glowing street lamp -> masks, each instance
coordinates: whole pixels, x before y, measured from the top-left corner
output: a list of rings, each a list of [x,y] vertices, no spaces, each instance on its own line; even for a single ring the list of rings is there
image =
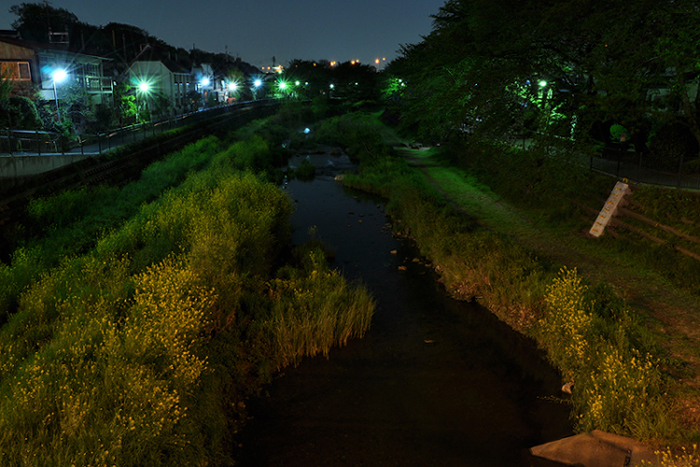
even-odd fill
[[[257,98],[257,93],[258,89],[262,86],[262,80],[260,79],[255,79],[254,84],[253,82],[253,87],[252,92],[253,90],[253,97],[255,101]]]
[[[150,94],[151,90],[151,84],[147,81],[143,80],[143,81],[138,82],[138,95],[140,96],[140,100],[143,104],[146,110],[148,110],[148,99],[147,99]],[[140,111],[137,104],[137,116],[140,121]]]
[[[56,84],[64,81],[67,77],[67,72],[62,69],[57,69],[52,73],[52,77],[53,87],[58,119],[60,122],[60,112],[59,103]]]

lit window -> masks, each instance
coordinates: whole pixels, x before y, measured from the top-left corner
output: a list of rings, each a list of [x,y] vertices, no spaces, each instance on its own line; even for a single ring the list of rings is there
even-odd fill
[[[4,62],[0,64],[0,73],[7,76],[10,80],[17,81],[29,81],[31,78],[30,68],[28,62]]]

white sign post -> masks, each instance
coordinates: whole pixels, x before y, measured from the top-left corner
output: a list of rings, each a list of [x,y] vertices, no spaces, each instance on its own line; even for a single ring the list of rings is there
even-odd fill
[[[617,182],[603,208],[600,212],[595,222],[590,230],[590,234],[595,237],[598,237],[603,234],[605,228],[615,214],[618,206],[625,194],[630,193],[629,185],[622,182]]]

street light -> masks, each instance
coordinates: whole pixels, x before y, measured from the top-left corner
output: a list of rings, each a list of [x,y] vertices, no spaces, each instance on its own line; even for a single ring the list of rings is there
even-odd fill
[[[140,98],[137,102],[137,117],[140,122],[141,120],[139,101],[143,104],[145,109],[148,113],[148,97],[150,96],[151,88],[151,84],[147,81],[143,80],[138,83],[138,93],[137,93]]]
[[[253,92],[253,97],[255,101],[257,98],[257,90],[261,87],[262,83],[262,80],[260,79],[255,79],[254,83]]]
[[[52,78],[54,94],[57,112],[58,119],[60,123],[60,112],[59,103],[56,84],[64,81],[67,77],[67,72],[62,69],[56,69],[52,74]]]

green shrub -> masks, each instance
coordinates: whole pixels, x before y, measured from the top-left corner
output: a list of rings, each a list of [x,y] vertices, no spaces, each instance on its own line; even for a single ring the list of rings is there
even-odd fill
[[[563,269],[548,288],[545,296],[546,312],[536,332],[538,339],[547,350],[548,356],[562,372],[565,379],[574,383],[573,402],[578,428],[581,432],[596,429],[634,436],[639,439],[662,436],[667,438],[674,435],[674,428],[668,419],[668,407],[663,403],[662,390],[665,384],[658,361],[635,335],[640,324],[632,321],[624,309],[611,310],[610,306],[601,307],[595,303],[599,296],[591,296],[575,270]]]
[[[389,150],[384,143],[379,122],[376,115],[363,112],[358,112],[324,120],[315,128],[314,137],[317,142],[340,145],[347,149],[351,158],[362,166],[375,163],[389,154]]]
[[[296,178],[307,181],[312,180],[315,176],[315,172],[316,170],[313,164],[309,160],[304,159],[294,171]]]

